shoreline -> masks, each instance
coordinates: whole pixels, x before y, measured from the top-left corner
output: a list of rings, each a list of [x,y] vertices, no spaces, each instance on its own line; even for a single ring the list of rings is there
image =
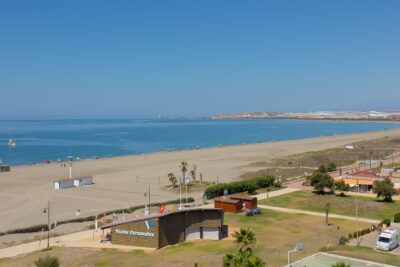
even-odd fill
[[[384,129],[375,131],[376,130],[370,131],[349,133],[345,134],[335,134],[295,139],[277,140],[265,141],[261,141],[253,143],[247,143],[227,145],[207,146],[204,147],[198,146],[194,148],[188,148],[172,150],[163,150],[150,152],[146,152],[134,154],[130,154],[105,157],[91,158],[80,158],[80,160],[74,160],[73,162],[97,161],[110,159],[132,157],[137,157],[155,154],[166,153],[192,151],[221,148],[237,147],[249,145],[254,145],[274,143],[280,142],[295,141],[301,141],[311,139],[329,137],[342,136],[359,135],[357,134],[376,133],[390,131],[400,129],[400,121],[391,122],[383,121],[375,121],[361,120],[358,122],[372,123],[370,122],[379,123],[383,123],[398,124],[399,126],[395,128]],[[26,167],[38,166],[55,165],[63,163],[70,162],[68,160],[56,161],[51,160],[50,163],[39,162],[20,164],[15,165],[9,164],[13,169],[17,168]],[[258,120],[258,118],[245,118],[243,119],[226,119],[229,120]],[[285,120],[310,121],[307,119],[293,119],[289,118]],[[338,120],[333,120],[311,119],[317,121],[324,121],[329,122]],[[341,122],[354,122],[354,120],[344,120]],[[275,118],[267,118],[268,120],[272,119],[275,120]],[[209,119],[212,120],[222,120],[220,119]],[[259,119],[265,119],[264,117]]]
[[[151,202],[161,202],[175,199],[180,196],[174,192],[167,192],[161,188],[170,184],[167,174],[173,172],[178,178],[181,173],[179,166],[180,162],[184,161],[188,162],[188,171],[196,164],[198,177],[202,173],[204,181],[213,182],[227,182],[235,180],[245,173],[260,170],[261,167],[250,166],[252,163],[262,161],[268,162],[275,158],[282,158],[290,155],[344,146],[345,144],[391,136],[400,137],[400,128],[344,135],[324,136],[311,138],[207,148],[190,150],[173,151],[169,152],[165,151],[138,155],[132,155],[94,160],[81,160],[73,163],[72,173],[73,177],[89,175],[93,177],[94,185],[60,190],[54,190],[54,180],[69,177],[69,167],[60,167],[60,164],[48,164],[28,165],[13,167],[10,172],[0,174],[0,215],[3,219],[0,223],[0,232],[16,228],[22,228],[33,225],[42,224],[48,220],[41,211],[51,200],[52,214],[51,221],[60,221],[78,217],[75,211],[80,210],[80,217],[101,214],[105,211],[144,204],[149,200],[142,195],[151,187]],[[198,201],[202,200],[202,192],[193,192],[188,195]]]

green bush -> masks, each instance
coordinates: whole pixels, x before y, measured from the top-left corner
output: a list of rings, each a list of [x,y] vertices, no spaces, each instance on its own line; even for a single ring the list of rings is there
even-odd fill
[[[353,238],[353,234],[351,233],[348,234],[348,239],[352,239]]]
[[[348,241],[348,239],[346,237],[342,236],[339,238],[339,245],[343,245],[347,243]]]
[[[53,257],[47,256],[44,258],[39,258],[36,260],[35,261],[35,266],[38,267],[59,267],[60,265],[59,259],[57,257]]]
[[[228,183],[224,183],[216,184],[207,187],[204,193],[207,198],[210,199],[223,195],[226,188],[229,194],[233,194],[238,193],[247,192],[251,194],[255,193],[257,189],[273,186],[275,181],[275,177],[269,176],[261,176],[253,179],[232,182]]]
[[[388,228],[391,224],[391,220],[387,218],[383,220],[382,219],[381,225],[385,224]]]
[[[398,223],[400,223],[400,211],[398,214],[397,212],[394,216],[394,218],[393,222]]]

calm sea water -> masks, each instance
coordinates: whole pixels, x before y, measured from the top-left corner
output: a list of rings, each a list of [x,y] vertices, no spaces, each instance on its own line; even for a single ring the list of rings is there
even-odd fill
[[[167,150],[191,149],[197,147],[209,147],[221,145],[230,145],[294,139],[380,130],[398,127],[398,124],[363,122],[312,121],[290,120],[153,120],[131,119],[77,119],[75,120],[0,120],[0,157],[4,163],[15,165],[22,164],[43,162],[45,160],[64,160],[69,156],[85,158],[117,156]],[[9,148],[7,142],[9,138],[16,139],[17,144],[15,148]]]

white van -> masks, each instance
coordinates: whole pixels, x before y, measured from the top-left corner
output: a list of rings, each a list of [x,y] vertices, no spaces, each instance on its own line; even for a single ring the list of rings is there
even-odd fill
[[[382,232],[379,236],[376,244],[376,248],[379,250],[389,251],[395,248],[399,245],[399,240],[398,231],[395,229],[393,229],[389,228]]]

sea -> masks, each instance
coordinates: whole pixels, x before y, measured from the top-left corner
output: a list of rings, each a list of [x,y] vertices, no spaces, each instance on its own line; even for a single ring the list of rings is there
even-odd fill
[[[218,146],[223,146],[308,138],[312,137],[329,136],[364,132],[395,128],[400,126],[399,124],[392,123],[347,121],[253,119],[231,120],[198,119],[43,119],[29,120],[0,120],[0,158],[4,164],[16,165],[31,164],[53,161],[64,161],[71,157],[83,159],[100,158],[164,151],[195,149]],[[10,138],[16,140],[16,147],[7,146]]]

